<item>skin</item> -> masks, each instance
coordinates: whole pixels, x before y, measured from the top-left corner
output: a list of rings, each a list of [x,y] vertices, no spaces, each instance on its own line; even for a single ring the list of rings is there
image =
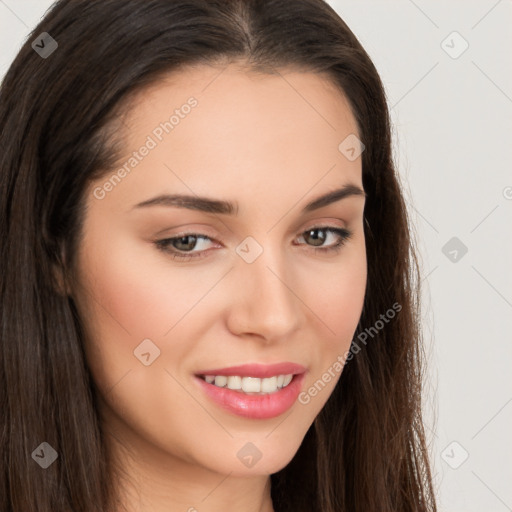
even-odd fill
[[[162,512],[172,510],[209,512],[232,509],[254,512],[273,512],[269,476],[288,464],[339,380],[339,371],[307,405],[297,402],[281,416],[263,420],[248,419],[226,412],[204,395],[193,379],[198,370],[248,363],[298,362],[308,368],[303,389],[308,389],[348,350],[362,311],[367,275],[363,222],[364,196],[352,196],[302,216],[299,212],[308,201],[348,183],[362,187],[361,157],[350,162],[337,148],[346,136],[358,133],[356,122],[341,91],[319,74],[282,70],[276,75],[256,74],[232,63],[228,66],[198,66],[172,74],[139,94],[123,115],[124,162],[147,140],[147,136],[193,95],[199,104],[119,183],[100,200],[93,194],[112,174],[89,184],[83,232],[71,293],[83,321],[86,337],[86,358],[99,394],[99,412],[109,446],[125,478],[119,482],[120,510]],[[164,193],[183,193],[238,202],[238,216],[212,214],[168,206],[133,208],[136,204]],[[349,229],[353,233],[338,253],[315,253],[315,241],[303,234],[313,227],[325,225]],[[185,233],[208,235],[209,239],[186,245],[192,253],[207,251],[207,257],[188,261],[175,260],[153,242]],[[264,252],[250,265],[234,251],[247,236],[254,237]],[[160,356],[146,367],[133,354],[143,339],[150,339],[160,350]],[[247,442],[253,443],[263,455],[253,467],[245,467],[236,454]],[[323,247],[334,245],[340,236],[323,231]]]

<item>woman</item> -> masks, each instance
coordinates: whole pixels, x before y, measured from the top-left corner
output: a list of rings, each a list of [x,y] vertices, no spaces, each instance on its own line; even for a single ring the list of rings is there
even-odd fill
[[[418,313],[419,279],[404,201],[392,159],[389,119],[384,91],[376,69],[352,32],[327,4],[319,0],[274,1],[234,0],[60,0],[52,7],[21,50],[4,78],[0,97],[1,145],[2,312],[1,361],[2,449],[1,511],[218,511],[435,511],[436,507],[421,414],[422,349]]]

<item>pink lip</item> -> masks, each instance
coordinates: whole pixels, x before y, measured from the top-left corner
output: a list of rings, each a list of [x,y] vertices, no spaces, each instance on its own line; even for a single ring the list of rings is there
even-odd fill
[[[196,372],[196,376],[201,375],[203,376],[208,375],[252,377],[265,378],[279,375],[296,374],[302,374],[307,370],[304,366],[294,363],[284,362],[270,365],[256,364],[247,364],[225,368],[204,370],[205,371]]]
[[[305,377],[305,373],[295,374],[289,385],[282,389],[270,394],[264,395],[248,395],[242,392],[216,386],[208,383],[200,377],[195,376],[195,380],[207,396],[223,408],[231,413],[244,417],[254,419],[265,419],[279,416],[292,407],[299,395]],[[275,373],[274,369],[272,375],[280,374],[293,373],[291,372]],[[222,375],[216,370],[213,374],[218,375]],[[238,374],[228,373],[228,375],[240,375]],[[210,369],[206,375],[211,375]],[[234,368],[230,368],[231,373]],[[257,376],[253,372],[252,376]]]

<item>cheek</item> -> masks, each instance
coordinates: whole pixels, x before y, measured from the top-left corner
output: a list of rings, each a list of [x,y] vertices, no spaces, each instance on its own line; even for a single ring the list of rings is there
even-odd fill
[[[172,360],[183,360],[191,344],[178,342],[183,338],[183,327],[194,321],[194,315],[205,315],[204,308],[194,308],[219,278],[211,273],[202,275],[190,269],[171,267],[172,263],[157,253],[152,254],[150,249],[139,241],[137,244],[112,236],[109,241],[89,239],[78,262],[80,288],[74,296],[87,339],[85,346],[88,363],[100,388],[106,391],[111,388],[130,370],[137,370],[142,366],[133,352],[146,339],[151,339],[161,351],[161,358],[156,360],[157,366],[169,364],[169,354],[164,349],[172,342]],[[108,250],[93,250],[92,247],[108,247]],[[130,379],[135,378],[132,371]],[[186,318],[187,322],[179,323]]]
[[[165,335],[198,303],[217,279],[211,272],[200,271],[184,267],[177,268],[170,258],[145,244],[120,240],[117,244],[115,240],[109,243],[109,252],[98,257],[93,256],[83,263],[84,274],[90,293],[95,299],[93,306],[97,317],[102,319],[97,324],[103,326],[110,326],[114,324],[130,336],[133,342],[147,338],[161,339]]]
[[[315,310],[332,336],[327,338],[333,340],[337,349],[344,346],[349,345],[355,331],[361,315],[364,301],[367,279],[367,265],[365,244],[363,238],[357,240],[331,267],[323,269],[315,292]]]
[[[305,393],[299,397],[299,402],[312,408],[312,419],[323,406],[334,389],[341,375],[363,308],[367,279],[367,263],[364,239],[352,246],[350,251],[343,254],[338,262],[329,269],[324,269],[318,278],[316,289],[311,307],[317,315],[311,320],[317,326],[316,337],[316,349],[312,354],[311,372],[305,385]]]

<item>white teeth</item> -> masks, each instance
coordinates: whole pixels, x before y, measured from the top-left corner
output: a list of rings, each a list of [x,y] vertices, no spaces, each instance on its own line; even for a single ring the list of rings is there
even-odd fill
[[[242,378],[239,376],[230,376],[229,378],[228,376],[227,387],[230,389],[234,390],[238,390],[242,389]]]
[[[262,379],[261,383],[261,387],[260,392],[270,393],[274,392],[277,388],[277,378],[275,375],[274,377]]]
[[[215,385],[219,387],[223,387],[226,386],[228,379],[226,376],[215,376]]]
[[[252,392],[259,393],[261,390],[261,379],[257,378],[249,377],[243,377],[242,380],[242,390],[245,392]]]
[[[293,374],[288,374],[286,375],[280,375],[262,379],[254,377],[228,376],[220,376],[208,375],[204,376],[204,380],[208,383],[220,387],[226,387],[230,389],[240,391],[249,394],[264,394],[273,393],[287,386],[291,381],[293,377]]]

